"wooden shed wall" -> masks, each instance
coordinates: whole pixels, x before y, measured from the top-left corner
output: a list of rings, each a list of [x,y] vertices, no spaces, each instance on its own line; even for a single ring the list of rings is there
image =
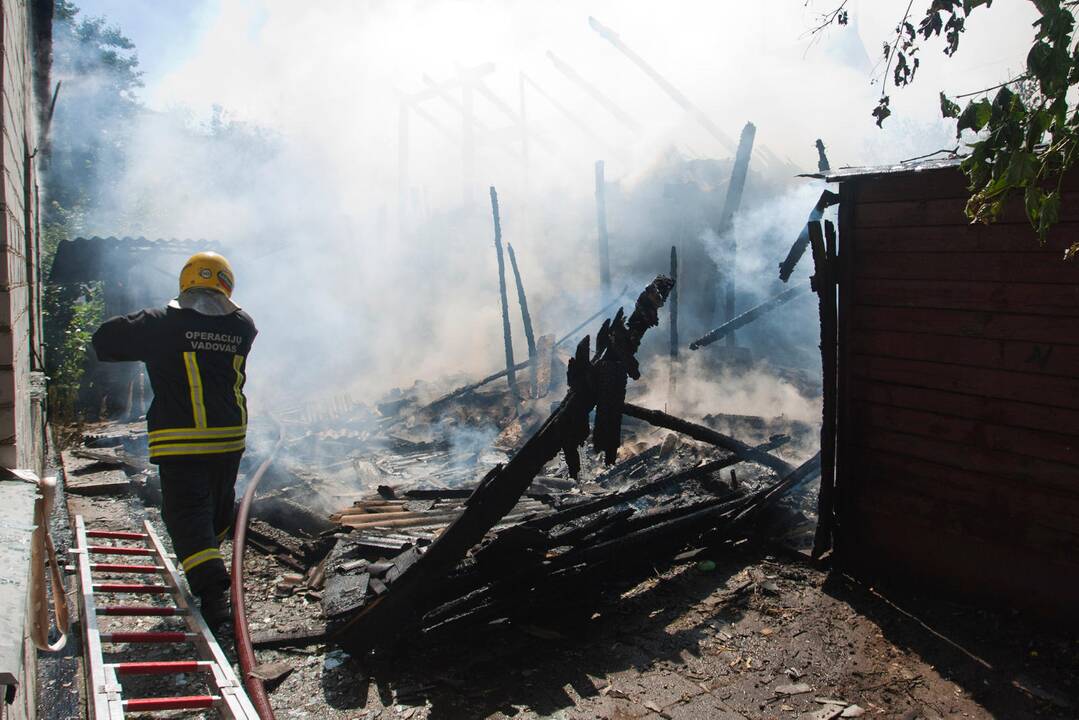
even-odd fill
[[[1063,616],[1079,605],[1079,262],[1063,262],[1063,249],[1079,238],[1079,181],[1068,179],[1060,220],[1045,247],[1039,245],[1017,202],[996,225],[970,225],[964,215],[965,183],[957,168],[848,179],[841,184],[840,401],[838,553],[849,563],[878,576],[894,577],[975,599]]]

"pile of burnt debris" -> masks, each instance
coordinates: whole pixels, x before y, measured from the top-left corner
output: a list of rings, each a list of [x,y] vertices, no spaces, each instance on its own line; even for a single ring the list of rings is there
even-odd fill
[[[371,411],[346,399],[281,415],[288,439],[256,514],[294,532],[318,532],[305,546],[285,553],[297,569],[278,591],[314,593],[321,600],[327,626],[317,633],[355,653],[396,647],[409,641],[495,622],[537,623],[545,617],[587,616],[605,591],[650,574],[657,564],[746,541],[764,522],[775,523],[775,501],[820,472],[818,455],[798,465],[779,456],[798,459],[813,453],[815,429],[803,423],[742,416],[711,416],[701,425],[627,401],[627,378],[640,378],[635,355],[644,332],[654,325],[672,282],[661,276],[641,294],[629,318],[620,311],[598,333],[594,351],[586,337],[564,366],[556,351],[529,378],[523,373],[517,386],[479,382],[433,400],[422,386],[396,393]],[[326,512],[317,525],[297,529],[295,519],[270,518],[265,506],[286,503],[310,514],[314,503]],[[774,533],[812,529],[811,512],[797,503],[788,507]],[[715,430],[715,426],[738,427],[752,437],[752,445]],[[309,636],[259,639],[262,645],[311,641]],[[588,439],[595,453],[578,453]],[[552,411],[551,397],[565,395]]]
[[[598,332],[594,350],[586,336],[571,356],[560,354],[557,342],[543,340],[546,352],[515,385],[482,380],[437,398],[425,385],[394,393],[373,409],[346,398],[278,414],[283,446],[258,493],[247,540],[253,549],[275,557],[285,568],[270,591],[280,596],[302,594],[321,603],[325,623],[305,623],[301,632],[255,637],[256,647],[333,641],[353,653],[394,648],[409,642],[495,622],[542,623],[544,618],[588,617],[605,593],[637,583],[662,564],[742,543],[766,527],[768,534],[810,536],[815,523],[809,495],[789,492],[819,474],[816,427],[786,419],[714,414],[698,424],[632,403],[628,378],[640,378],[635,352],[645,331],[654,326],[672,282],[660,276],[641,294],[628,318],[620,310]],[[151,501],[155,498],[153,473],[145,465],[144,435],[132,425],[87,440],[73,455],[122,468]],[[254,426],[246,464],[260,462],[263,428]],[[578,452],[589,439],[593,452]]]

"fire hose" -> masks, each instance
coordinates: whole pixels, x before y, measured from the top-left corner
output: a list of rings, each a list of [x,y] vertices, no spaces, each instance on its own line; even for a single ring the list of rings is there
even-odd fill
[[[277,439],[269,454],[259,466],[249,482],[240,503],[235,523],[231,580],[231,599],[233,614],[235,645],[245,686],[261,720],[271,720],[275,719],[263,681],[252,673],[256,663],[248,626],[244,602],[243,561],[250,508],[257,486],[272,463],[283,442],[284,435],[280,424],[272,420],[277,429]]]

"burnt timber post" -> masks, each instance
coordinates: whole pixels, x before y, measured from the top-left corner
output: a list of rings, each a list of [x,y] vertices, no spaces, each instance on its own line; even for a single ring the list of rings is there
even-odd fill
[[[511,394],[516,401],[518,394],[516,382],[510,321],[509,317],[507,292],[505,278],[505,266],[503,253],[499,210],[497,193],[495,187],[491,185],[490,192],[494,230],[494,242],[496,250],[504,343],[508,385]]]
[[[515,283],[522,315],[522,320],[527,344],[531,376],[531,388],[533,397],[536,391],[537,371],[536,361],[537,351],[531,316],[528,307],[525,291],[512,244],[507,244],[507,248]]]
[[[607,298],[610,292],[610,280],[609,251],[606,210],[604,161],[600,160],[595,162],[595,195],[597,219],[599,272],[602,298]]]
[[[813,558],[820,558],[832,545],[833,512],[834,502],[833,495],[836,445],[837,379],[837,312],[835,274],[836,236],[835,229],[830,221],[826,221],[823,235],[818,221],[810,223],[808,227],[815,272],[811,280],[812,286],[819,298],[821,337],[823,413],[820,439],[821,451],[821,477],[818,501],[818,521],[812,554]]]
[[[415,611],[422,601],[468,551],[481,541],[487,532],[509,513],[546,463],[562,450],[573,477],[580,471],[579,448],[588,439],[590,414],[604,399],[594,376],[604,372],[609,380],[615,377],[639,379],[641,375],[636,355],[645,332],[658,324],[660,311],[674,282],[665,276],[658,276],[638,297],[633,311],[628,320],[620,309],[613,319],[605,321],[597,337],[596,356],[592,357],[590,340],[587,336],[579,343],[568,368],[570,388],[561,403],[541,426],[505,464],[496,466],[482,479],[465,504],[465,509],[412,564],[397,577],[378,600],[365,606],[332,632],[332,639],[355,656],[388,645],[408,627],[416,625]],[[603,432],[598,426],[601,421],[597,413],[596,427],[591,428],[594,440]],[[603,446],[604,453],[613,454],[617,447]],[[620,422],[621,410],[619,406],[616,421]]]
[[[729,322],[735,318],[735,286],[737,251],[737,242],[733,234],[733,219],[740,206],[748,174],[748,169],[755,137],[755,126],[748,121],[742,131],[727,191],[726,199],[720,225],[721,231],[731,232],[731,240],[727,262],[726,277],[724,285],[724,321]],[[732,347],[737,343],[733,332],[727,335],[727,345]]]
[[[678,262],[676,246],[672,246],[670,256],[670,278],[675,282],[669,297],[670,319],[669,355],[670,362],[669,375],[669,395],[668,400],[673,403],[676,387],[679,337],[678,336]]]

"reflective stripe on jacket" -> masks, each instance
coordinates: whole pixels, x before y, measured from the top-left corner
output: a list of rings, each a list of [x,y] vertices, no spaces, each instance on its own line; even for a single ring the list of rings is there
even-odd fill
[[[194,310],[170,306],[145,310],[107,320],[93,336],[93,346],[100,361],[143,361],[155,396],[147,413],[150,459],[154,462],[244,451],[248,408],[243,391],[246,378],[246,359],[257,331],[251,317],[241,310],[223,315],[205,315]]]

